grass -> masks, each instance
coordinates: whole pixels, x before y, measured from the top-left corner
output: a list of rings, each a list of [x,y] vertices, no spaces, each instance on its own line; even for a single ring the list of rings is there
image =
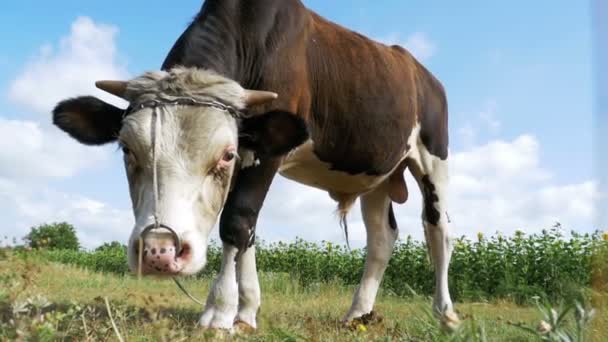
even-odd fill
[[[133,276],[97,273],[76,267],[48,262],[35,255],[18,257],[0,252],[0,282],[0,339],[14,339],[16,334],[27,340],[117,340],[105,301],[106,297],[119,334],[127,341],[186,340],[214,340],[218,337],[215,333],[198,329],[196,323],[203,309],[182,294],[171,280],[152,278],[137,279]],[[341,327],[338,321],[349,307],[354,287],[333,282],[304,287],[286,273],[260,273],[262,292],[262,306],[258,316],[259,330],[235,335],[231,339],[261,341],[390,341],[396,340],[417,341],[480,340],[497,341],[530,341],[535,336],[513,325],[520,323],[536,328],[543,316],[535,306],[522,306],[506,301],[456,303],[456,309],[464,321],[461,330],[452,335],[444,334],[430,314],[430,299],[419,296],[408,298],[398,297],[386,291],[380,291],[375,309],[383,318],[375,322],[363,324],[351,329]],[[599,312],[587,331],[591,341],[604,341],[608,333],[608,313],[599,306]],[[183,279],[183,284],[197,297],[204,300],[211,282],[208,278]],[[566,318],[566,326],[575,327],[575,320]],[[605,295],[595,298],[594,303],[605,299]]]

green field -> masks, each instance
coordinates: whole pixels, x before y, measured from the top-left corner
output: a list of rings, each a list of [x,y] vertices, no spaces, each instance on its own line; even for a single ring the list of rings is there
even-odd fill
[[[49,262],[45,252],[16,253],[4,250],[0,255],[0,339],[12,340],[19,336],[26,340],[117,340],[105,301],[106,297],[119,334],[127,341],[160,340],[217,340],[217,332],[202,331],[195,326],[202,309],[182,294],[172,281],[152,278],[137,279],[132,276],[91,271],[81,267]],[[430,297],[411,293],[407,296],[398,295],[385,287],[380,292],[375,310],[383,318],[350,327],[343,327],[337,322],[349,307],[354,286],[339,280],[303,284],[298,278],[290,274],[261,271],[260,276],[262,291],[262,305],[258,318],[258,331],[241,331],[230,339],[262,341],[421,341],[466,340],[519,341],[534,340],[535,336],[517,328],[512,324],[523,323],[535,329],[543,316],[536,307],[529,305],[518,305],[509,300],[494,299],[456,302],[456,308],[464,322],[460,330],[450,336],[442,332],[438,324],[430,315]],[[602,305],[607,295],[588,290],[592,305],[599,311],[586,331],[590,341],[604,341],[608,333],[608,314]],[[202,276],[184,280],[184,285],[196,296],[204,300],[210,283],[210,276]],[[574,329],[574,316],[571,311],[566,320],[566,327]]]

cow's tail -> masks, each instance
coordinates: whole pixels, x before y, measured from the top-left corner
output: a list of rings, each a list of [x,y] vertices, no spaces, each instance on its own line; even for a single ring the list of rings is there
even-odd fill
[[[338,206],[336,211],[339,216],[340,226],[344,231],[347,247],[350,251],[350,247],[348,237],[348,232],[347,215],[350,210],[355,202],[358,196],[356,195],[350,194],[330,193],[330,197],[338,202]]]

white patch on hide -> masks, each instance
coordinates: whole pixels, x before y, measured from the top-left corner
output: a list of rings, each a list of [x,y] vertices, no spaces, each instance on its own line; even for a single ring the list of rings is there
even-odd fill
[[[244,149],[239,149],[239,155],[241,158],[241,169],[245,169],[253,166],[254,167],[259,165],[259,158],[258,160],[255,156],[255,152],[250,150],[242,148]]]

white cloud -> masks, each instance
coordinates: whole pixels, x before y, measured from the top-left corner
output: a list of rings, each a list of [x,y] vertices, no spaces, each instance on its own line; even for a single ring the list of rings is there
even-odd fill
[[[96,23],[88,17],[79,17],[72,23],[70,34],[62,38],[57,45],[47,44],[41,47],[39,54],[28,63],[9,87],[9,98],[31,110],[46,114],[44,119],[34,121],[0,118],[0,164],[4,166],[0,170],[0,176],[15,180],[26,180],[30,182],[42,179],[71,177],[81,170],[106,160],[108,155],[108,147],[92,147],[82,145],[57,128],[50,125],[51,119],[50,111],[59,100],[85,94],[95,94],[111,102],[118,104],[123,101],[94,88],[94,81],[100,78],[123,78],[128,76],[126,69],[118,61],[118,55],[115,41],[118,30],[115,26]]]
[[[497,133],[501,127],[501,121],[496,118],[497,104],[495,100],[486,101],[485,108],[480,111],[478,115],[479,117],[489,130],[493,132],[493,133]]]
[[[32,121],[12,120],[6,119],[0,116],[0,166],[0,177],[33,181],[37,179],[58,178],[63,178],[72,176],[80,170],[106,160],[108,156],[107,150],[100,147],[85,146],[75,142],[64,133],[56,129],[43,128],[36,122]]]
[[[422,60],[427,60],[435,54],[437,49],[435,44],[422,32],[416,32],[408,37],[404,44],[416,57]]]
[[[514,230],[535,231],[546,228],[559,220],[567,229],[592,230],[592,209],[596,194],[595,184],[591,181],[574,184],[556,184],[550,172],[542,168],[540,161],[540,145],[534,136],[523,135],[511,141],[494,141],[469,151],[453,154],[451,171],[452,183],[451,209],[456,226],[469,234],[479,230],[488,234],[498,230],[511,234]]]
[[[258,223],[258,232],[263,239],[268,241],[291,240],[298,236],[307,240],[316,240],[343,241],[343,234],[339,226],[337,217],[335,213],[336,204],[325,191],[302,185],[277,175],[266,198]]]
[[[389,45],[400,45],[404,47],[418,59],[421,61],[426,61],[436,54],[437,48],[434,42],[423,32],[416,32],[403,39],[399,33],[393,33],[385,37],[377,39],[379,41]]]
[[[474,143],[477,137],[477,132],[475,128],[471,122],[467,122],[459,128],[458,127],[457,134],[461,137],[462,141],[465,146],[472,146]]]
[[[133,220],[131,210],[114,208],[106,204],[78,195],[65,193],[53,190],[47,187],[34,187],[0,178],[0,206],[4,212],[3,217],[5,224],[0,225],[0,236],[16,237],[18,241],[29,232],[30,227],[45,223],[65,221],[72,224],[76,227],[77,234],[82,245],[87,248],[94,248],[106,241],[117,240],[125,244],[133,226]]]
[[[462,140],[464,145],[469,147],[474,146],[478,143],[477,139],[481,133],[490,133],[485,135],[495,136],[501,131],[502,123],[498,116],[498,105],[496,101],[491,99],[484,102],[482,109],[478,111],[472,116],[471,120],[466,121],[462,126],[458,128],[457,133]]]
[[[497,181],[511,181],[515,179],[520,183],[526,181],[542,181],[549,178],[547,171],[541,169],[539,165],[540,146],[536,138],[530,135],[522,135],[511,141],[496,140],[484,145],[478,146],[462,152],[456,153],[451,156],[451,165],[452,176],[469,175],[477,177],[481,176],[492,184],[496,184]],[[525,175],[520,174],[525,171]]]
[[[128,73],[124,65],[120,63],[115,40],[118,30],[115,26],[95,23],[90,17],[79,17],[72,24],[69,36],[62,38],[57,47],[48,43],[41,47],[39,52],[25,67],[23,71],[12,83],[9,90],[9,99],[33,111],[48,114],[57,102],[65,98],[80,95],[95,95],[109,102],[124,106],[125,102],[98,90],[94,86],[95,81],[101,79],[124,79],[128,77]]]
[[[104,241],[119,239],[125,241],[132,227],[130,210],[117,209],[89,198],[74,194],[70,194],[51,188],[48,182],[54,179],[72,178],[85,169],[109,160],[110,147],[94,147],[82,145],[57,128],[50,125],[50,111],[57,102],[65,98],[88,94],[96,95],[116,104],[124,102],[95,89],[94,81],[101,78],[125,78],[128,74],[124,66],[119,63],[115,40],[118,31],[116,27],[96,23],[88,17],[79,17],[72,24],[70,34],[62,38],[57,45],[47,44],[41,47],[38,54],[27,63],[20,74],[9,87],[9,98],[29,110],[46,114],[43,119],[36,117],[25,120],[14,116],[0,116],[0,215],[5,223],[0,226],[0,236],[23,237],[31,226],[54,221],[68,221],[76,226],[81,240],[86,247],[93,247]]]

